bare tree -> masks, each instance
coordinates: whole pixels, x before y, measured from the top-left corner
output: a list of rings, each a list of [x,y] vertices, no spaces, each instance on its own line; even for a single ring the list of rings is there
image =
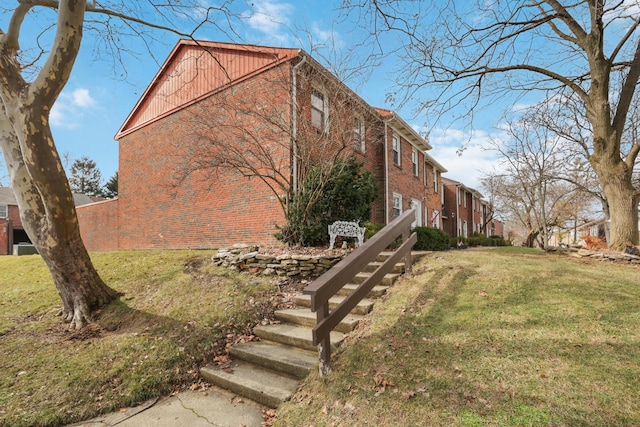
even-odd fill
[[[114,63],[120,63],[127,47],[121,43],[128,36],[136,36],[147,41],[154,36],[154,31],[163,30],[186,37],[193,35],[175,30],[172,22],[180,21],[181,27],[189,23],[195,30],[207,23],[225,22],[231,15],[224,4],[218,8],[203,8],[200,1],[166,2],[87,2],[83,0],[19,0],[12,10],[5,10],[11,17],[6,30],[0,30],[0,77],[2,84],[0,95],[0,143],[8,170],[10,184],[16,196],[25,229],[47,265],[63,302],[62,317],[77,329],[90,320],[92,311],[118,297],[119,293],[107,286],[95,270],[81,238],[71,190],[52,136],[49,119],[51,108],[67,83],[79,51],[85,30],[96,30],[98,45],[102,57],[109,52]],[[30,12],[38,8],[53,12],[38,15],[38,23],[42,24],[43,32],[39,34],[27,33],[31,39],[30,49],[20,49],[21,29]],[[55,21],[47,23],[45,18],[52,16]]]
[[[217,92],[189,111],[186,136],[178,142],[181,146],[174,161],[177,166],[172,184],[176,190],[195,172],[209,182],[215,182],[223,174],[234,174],[259,180],[266,185],[277,198],[286,219],[291,223],[294,215],[299,216],[296,220],[307,224],[313,207],[321,197],[331,176],[347,163],[338,160],[346,160],[363,150],[364,141],[380,141],[383,130],[364,125],[380,121],[373,120],[377,113],[360,100],[355,94],[307,54],[303,54],[304,60],[276,68],[261,77],[260,93],[269,97],[257,95],[254,88],[241,86]],[[328,94],[324,108],[316,109],[317,117],[312,116],[312,100],[319,87]],[[281,224],[284,240],[291,244],[300,243],[299,236],[286,224]],[[302,188],[298,185],[314,169],[313,184]],[[303,197],[293,197],[301,192],[306,192]],[[295,80],[295,95],[291,89]],[[296,73],[296,78],[292,81],[292,72]]]
[[[563,149],[564,141],[545,125],[545,118],[548,114],[548,104],[544,103],[521,115],[517,120],[510,119],[505,130],[508,137],[506,141],[493,140],[490,145],[500,156],[502,163],[501,174],[502,180],[497,180],[494,175],[485,179],[485,184],[494,186],[494,191],[501,191],[503,194],[492,196],[503,198],[508,196],[511,200],[504,202],[525,227],[528,231],[527,243],[531,245],[533,237],[537,237],[540,247],[547,249],[552,228],[565,224],[568,216],[565,207],[569,197],[576,193],[576,187],[559,178],[569,162]],[[496,181],[501,182],[501,189],[495,188]]]
[[[379,41],[387,30],[401,35],[405,62],[398,80],[407,98],[416,95],[424,97],[422,89],[428,86],[435,97],[421,100],[431,115],[465,105],[472,116],[482,102],[495,102],[509,95],[518,99],[536,92],[567,90],[585,112],[592,135],[587,158],[597,175],[611,214],[610,247],[620,250],[638,243],[638,206],[640,194],[633,178],[640,146],[640,140],[634,140],[625,148],[622,140],[630,115],[640,75],[640,19],[637,2],[596,0],[562,1],[558,0],[486,2],[481,0],[475,2],[437,1],[412,3],[409,7],[405,2],[391,0],[387,1],[360,2],[356,7],[353,2],[348,2],[351,11],[358,11]]]

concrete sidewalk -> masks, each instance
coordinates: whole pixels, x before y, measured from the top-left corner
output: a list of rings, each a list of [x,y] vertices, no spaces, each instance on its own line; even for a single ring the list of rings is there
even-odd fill
[[[215,387],[212,387],[205,392],[193,391],[186,391],[167,398],[151,400],[133,408],[127,408],[118,412],[107,414],[79,423],[74,424],[68,427],[168,427],[181,426],[198,427],[202,426],[231,427],[245,426],[250,427],[260,427],[263,420],[262,407],[252,401],[241,399],[236,395]]]

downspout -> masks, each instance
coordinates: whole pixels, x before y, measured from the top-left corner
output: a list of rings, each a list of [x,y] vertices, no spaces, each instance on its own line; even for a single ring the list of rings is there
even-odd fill
[[[388,126],[386,120],[384,123],[384,169],[385,191],[385,225],[389,224],[389,186],[388,155]]]
[[[461,235],[462,231],[462,221],[460,215],[460,205],[462,201],[461,199],[460,201],[460,185],[456,185],[456,213],[457,217],[456,228],[456,235],[457,239]]]
[[[297,193],[298,183],[298,173],[297,169],[298,165],[297,159],[298,155],[297,144],[297,69],[306,62],[306,56],[302,56],[302,60],[292,68],[292,158],[292,180],[293,194]]]

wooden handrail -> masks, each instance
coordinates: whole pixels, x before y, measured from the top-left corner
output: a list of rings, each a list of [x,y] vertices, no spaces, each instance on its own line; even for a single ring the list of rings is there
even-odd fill
[[[370,239],[305,288],[303,293],[311,296],[311,310],[317,313],[317,323],[313,330],[313,343],[318,346],[320,362],[320,375],[327,375],[330,369],[330,333],[346,316],[394,266],[401,258],[405,257],[405,272],[411,272],[411,249],[417,240],[416,232],[409,236],[410,227],[415,220],[415,209],[405,212],[377,233]],[[401,234],[403,238],[403,244],[378,269],[337,307],[333,311],[329,312],[329,299],[333,296],[381,252],[397,239]]]

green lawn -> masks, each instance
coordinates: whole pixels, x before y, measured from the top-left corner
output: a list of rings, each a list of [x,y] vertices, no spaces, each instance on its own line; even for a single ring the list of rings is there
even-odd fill
[[[268,315],[273,307],[272,295],[276,285],[265,280],[201,264],[211,257],[211,252],[167,251],[93,253],[92,258],[103,279],[111,286],[126,295],[102,311],[94,324],[80,331],[69,331],[56,315],[62,304],[40,256],[0,257],[0,349],[0,425],[21,426],[59,425],[83,420],[109,410],[114,410],[198,384],[198,368],[213,359],[216,351],[224,348],[228,339],[249,331],[251,325]]]
[[[640,267],[583,260],[518,248],[434,252],[415,265],[414,275],[402,278],[355,333],[350,336],[333,361],[334,372],[327,377],[310,376],[293,399],[278,411],[277,426],[541,426],[605,426],[640,425]],[[95,264],[106,282],[126,295],[102,311],[94,325],[79,331],[68,331],[56,315],[61,303],[39,256],[0,257],[0,373],[0,426],[64,425],[198,384],[198,368],[215,357],[215,352],[269,314],[278,300],[272,280],[228,272],[206,264],[211,252],[167,251],[135,251],[92,254]]]
[[[320,380],[316,374],[308,378],[300,392],[279,411],[278,426],[350,426],[355,425],[392,426],[623,426],[640,425],[640,268],[601,262],[586,262],[573,258],[517,248],[501,248],[481,251],[467,250],[431,254],[415,266],[413,277],[406,277],[397,283],[383,303],[377,304],[369,320],[334,359],[332,374]]]

